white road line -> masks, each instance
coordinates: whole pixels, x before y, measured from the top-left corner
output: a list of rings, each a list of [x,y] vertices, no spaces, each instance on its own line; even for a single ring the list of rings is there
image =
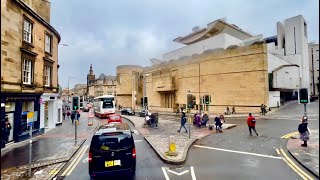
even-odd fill
[[[137,143],[135,142],[140,142],[144,140],[136,140],[133,142]]]
[[[163,167],[162,166],[162,170],[164,174],[166,180],[170,180],[170,179],[167,173],[165,168]]]
[[[180,176],[188,172],[190,171],[188,170],[186,170],[182,172],[178,173],[174,171],[169,169],[168,171],[177,175]]]
[[[190,167],[191,171],[191,174],[192,180],[196,180],[196,178],[193,166]]]
[[[266,155],[254,153],[239,151],[225,149],[219,148],[210,147],[197,145],[193,145],[196,147],[208,149],[217,150],[221,151],[230,152],[242,154],[252,155],[262,157],[264,157],[276,159],[283,159],[280,157],[273,156],[269,155]]]

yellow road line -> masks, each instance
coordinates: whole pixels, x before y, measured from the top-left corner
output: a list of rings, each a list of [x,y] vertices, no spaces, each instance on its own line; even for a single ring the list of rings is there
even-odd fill
[[[84,146],[80,151],[80,153],[76,155],[76,156],[72,161],[70,165],[68,167],[62,174],[61,176],[65,176],[67,172],[68,172],[71,167],[79,157],[79,156],[81,153],[85,148]]]
[[[278,148],[276,148],[276,151],[279,156],[280,154],[280,152]]]
[[[86,146],[84,151],[82,151],[81,155],[73,166],[67,174],[68,177],[77,165],[81,159],[81,158],[85,153],[88,148],[88,146]]]
[[[284,157],[283,159],[291,169],[295,171],[303,180],[307,180],[308,179],[304,176],[291,165]]]
[[[286,139],[291,137],[291,136],[299,134],[299,132],[293,132],[282,136],[281,138],[285,138]]]
[[[298,174],[302,177],[307,178],[305,179],[313,180],[313,178],[312,178],[302,170],[294,163],[291,161],[291,160],[286,154],[282,148],[280,150],[282,154],[283,154],[285,158],[292,166],[296,168],[296,171],[297,169],[300,173],[299,172]],[[299,174],[302,173],[300,174],[304,175],[302,176]]]

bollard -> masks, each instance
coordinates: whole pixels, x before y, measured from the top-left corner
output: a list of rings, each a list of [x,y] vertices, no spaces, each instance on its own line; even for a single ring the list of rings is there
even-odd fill
[[[169,152],[171,153],[175,153],[176,151],[176,147],[175,136],[169,136]]]

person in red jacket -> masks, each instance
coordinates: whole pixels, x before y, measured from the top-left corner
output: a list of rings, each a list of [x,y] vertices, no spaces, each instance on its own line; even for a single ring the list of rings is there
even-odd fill
[[[258,137],[258,133],[256,131],[255,127],[256,121],[254,117],[253,117],[251,113],[249,113],[249,117],[247,118],[247,122],[250,134],[250,136],[252,136],[252,132],[251,129],[255,132]]]

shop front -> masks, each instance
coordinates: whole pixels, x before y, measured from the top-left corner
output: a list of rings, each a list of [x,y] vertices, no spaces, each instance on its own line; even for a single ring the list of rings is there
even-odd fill
[[[40,106],[39,102],[41,94],[27,93],[1,93],[1,122],[2,120],[1,126],[3,126],[5,117],[7,116],[12,128],[9,135],[8,142],[19,142],[25,140],[29,138],[29,126],[27,126],[27,119],[23,116],[23,112],[34,112],[34,122],[32,126],[33,132],[33,136],[41,134],[44,132],[40,127]]]
[[[61,125],[62,123],[62,101],[58,99],[59,94],[51,93],[43,93],[40,99],[41,104],[40,105],[40,128],[43,129],[47,130],[55,128],[57,125]]]

